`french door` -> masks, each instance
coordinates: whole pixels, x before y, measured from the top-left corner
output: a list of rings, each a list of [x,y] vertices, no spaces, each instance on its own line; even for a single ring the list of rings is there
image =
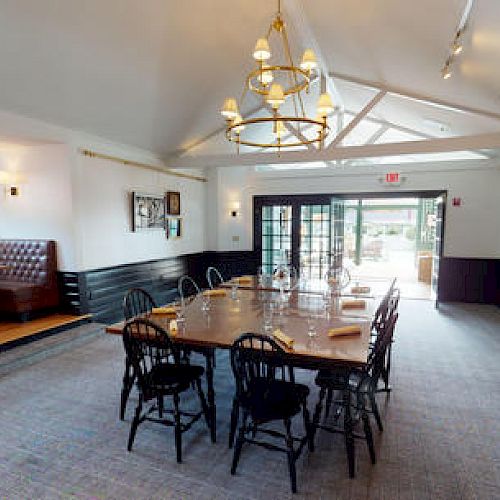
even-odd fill
[[[261,262],[266,272],[271,272],[278,264],[294,265],[305,278],[322,278],[331,265],[342,266],[344,239],[344,204],[343,200],[328,196],[300,197],[273,197],[269,199],[259,198],[254,199],[254,242],[255,250],[259,252],[261,257]]]

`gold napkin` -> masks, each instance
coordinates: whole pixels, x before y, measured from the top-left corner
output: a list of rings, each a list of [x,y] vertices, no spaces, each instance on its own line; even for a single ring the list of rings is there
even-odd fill
[[[362,294],[369,293],[371,289],[370,288],[369,286],[353,286],[351,289],[351,293],[356,294]]]
[[[157,315],[164,315],[175,316],[177,312],[175,307],[169,306],[166,306],[162,307],[156,307],[152,308],[152,314]]]
[[[236,278],[236,282],[240,284],[250,284],[253,282],[253,278],[250,276],[243,276]]]
[[[342,303],[342,309],[365,309],[366,305],[366,301],[364,300],[344,300]]]
[[[203,293],[204,296],[215,297],[219,297],[226,296],[226,291],[223,289],[211,289],[209,290],[205,290]]]
[[[328,331],[328,336],[331,337],[346,336],[353,335],[357,335],[361,334],[361,327],[357,325],[348,325],[341,327],[333,328]]]
[[[329,278],[328,279],[328,284],[332,286],[336,285],[338,284],[338,280],[336,278],[332,277],[331,277]]]
[[[278,328],[278,329],[274,330],[273,333],[273,337],[280,342],[284,344],[287,348],[292,349],[293,347],[294,339],[285,334],[283,331]]]

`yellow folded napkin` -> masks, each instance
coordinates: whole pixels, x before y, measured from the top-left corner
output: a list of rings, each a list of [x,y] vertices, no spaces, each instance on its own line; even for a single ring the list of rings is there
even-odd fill
[[[209,290],[205,290],[203,293],[204,296],[215,297],[227,296],[226,295],[226,291],[222,289],[211,289]]]
[[[292,349],[293,347],[294,339],[285,334],[283,331],[278,328],[278,329],[274,330],[272,335],[275,339],[284,344],[287,348]]]
[[[152,314],[163,315],[176,315],[177,311],[175,307],[171,306],[165,306],[163,307],[156,307],[152,308]]]
[[[243,276],[236,278],[236,280],[235,281],[240,284],[250,284],[253,282],[253,278],[250,276]]]
[[[351,293],[356,294],[360,294],[369,293],[371,289],[370,288],[369,286],[353,286],[351,289]]]
[[[328,336],[331,337],[346,336],[353,335],[357,335],[361,334],[361,327],[357,325],[346,325],[348,326],[333,328],[328,331]]]
[[[176,320],[174,319],[175,320],[171,320],[169,324],[169,331],[172,336],[176,336],[178,332],[178,325]]]
[[[342,303],[342,309],[364,309],[366,306],[366,301],[364,300],[344,300]]]
[[[336,278],[332,277],[328,278],[328,284],[332,286],[336,285],[337,283],[338,285],[338,280]]]

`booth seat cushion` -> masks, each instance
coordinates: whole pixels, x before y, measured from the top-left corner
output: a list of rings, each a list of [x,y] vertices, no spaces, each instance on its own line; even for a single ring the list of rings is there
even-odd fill
[[[10,281],[0,281],[0,312],[7,312],[20,313],[30,311],[36,306],[44,306],[47,300],[52,301],[50,290],[45,287],[29,283]]]

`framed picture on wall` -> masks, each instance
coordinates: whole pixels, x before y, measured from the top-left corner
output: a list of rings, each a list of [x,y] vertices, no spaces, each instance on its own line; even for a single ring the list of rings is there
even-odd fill
[[[165,196],[166,212],[167,215],[180,215],[181,211],[180,200],[180,192],[172,191],[168,191]]]
[[[165,208],[164,199],[162,196],[133,192],[131,193],[132,203],[132,229],[134,232],[150,230],[165,230]]]
[[[173,239],[180,238],[182,235],[182,219],[180,218],[169,218],[167,221],[167,227],[166,232],[168,240],[169,239]]]

